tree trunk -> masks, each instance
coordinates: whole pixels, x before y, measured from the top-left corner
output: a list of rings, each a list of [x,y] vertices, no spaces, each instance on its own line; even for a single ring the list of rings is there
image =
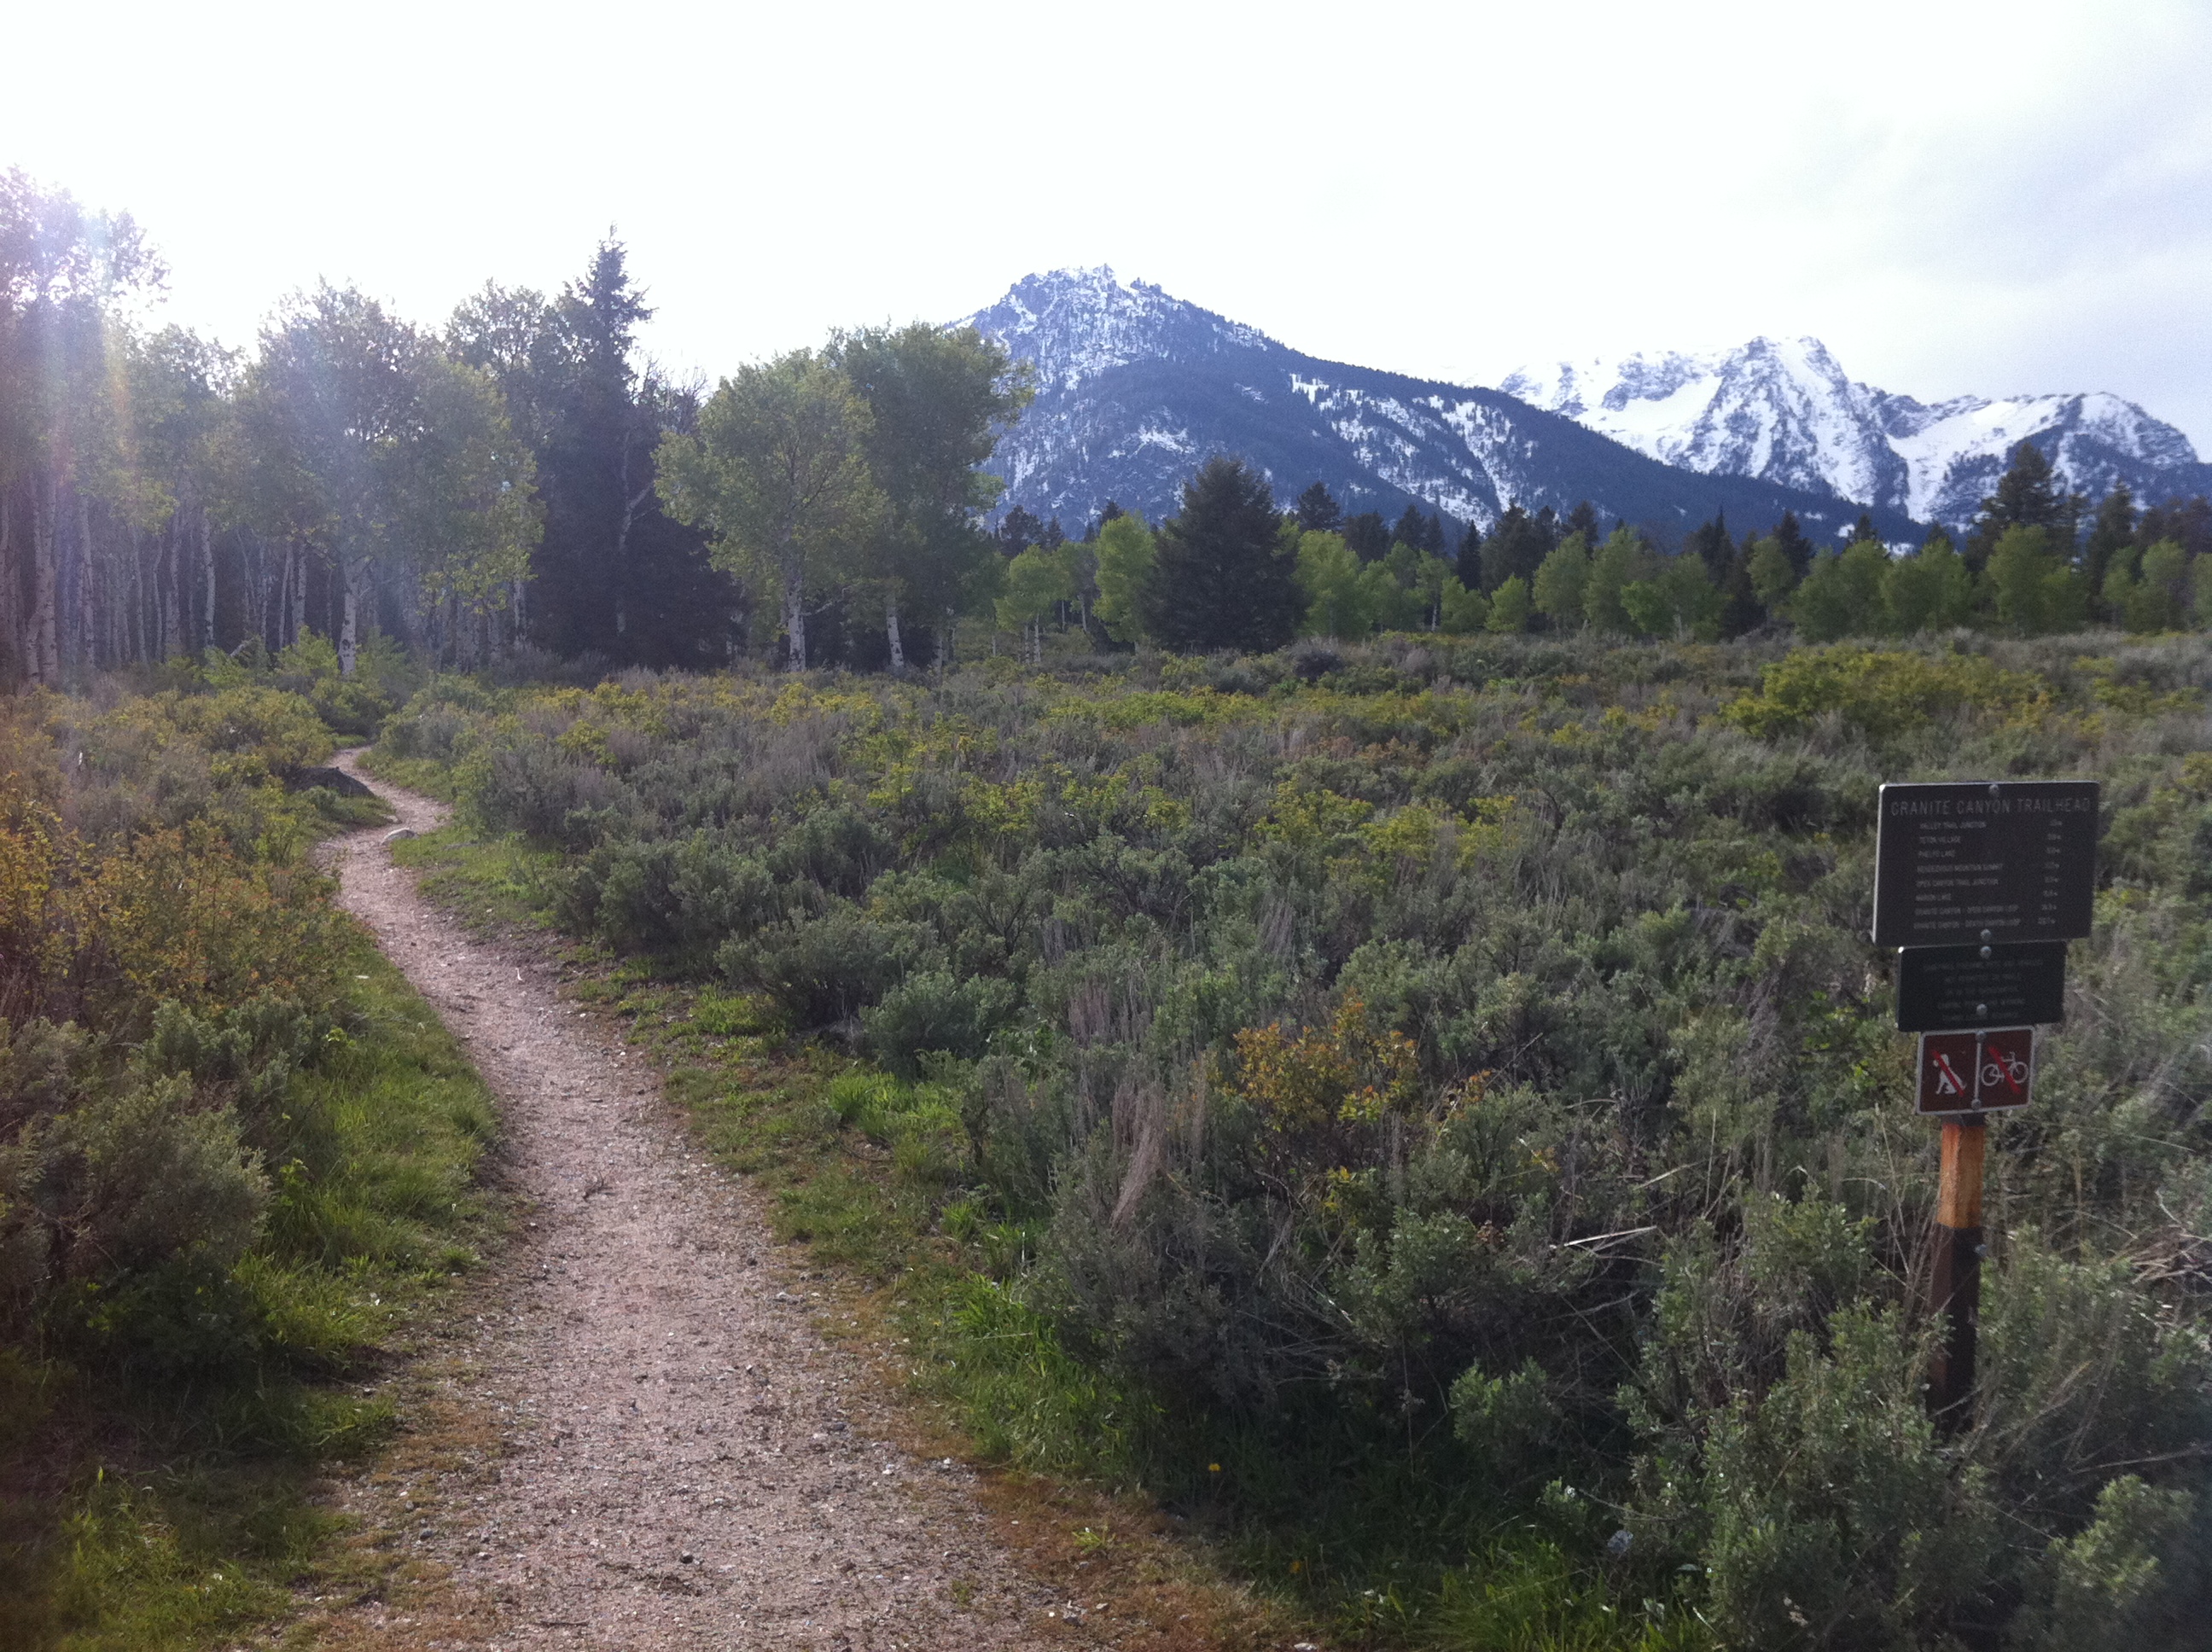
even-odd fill
[[[357,634],[361,588],[365,570],[362,562],[342,563],[339,571],[343,592],[337,649],[342,677],[350,678],[355,673],[357,654]]]
[[[785,580],[783,606],[788,646],[788,669],[800,672],[806,669],[806,641],[803,586],[796,576]]]
[[[78,653],[78,670],[87,675],[96,667],[99,642],[96,627],[98,596],[89,522],[89,498],[83,491],[73,488],[75,507],[76,613],[71,630]]]
[[[204,577],[204,607],[201,616],[200,643],[203,647],[216,646],[216,588],[215,556],[212,550],[210,518],[203,507],[198,513],[199,539]]]
[[[298,644],[307,632],[307,614],[308,574],[307,560],[304,553],[295,548],[293,553],[295,568],[291,583],[291,605],[289,620],[287,646]]]
[[[60,676],[58,643],[58,573],[56,539],[58,509],[58,489],[51,471],[44,479],[43,499],[34,491],[33,513],[33,583],[30,620],[29,654],[33,682],[46,686],[58,688]]]
[[[945,613],[945,622],[936,638],[937,668],[941,677],[948,670],[954,656],[957,629],[957,612],[948,604]]]
[[[886,629],[891,671],[896,674],[903,674],[906,668],[896,599],[894,594],[886,602]]]

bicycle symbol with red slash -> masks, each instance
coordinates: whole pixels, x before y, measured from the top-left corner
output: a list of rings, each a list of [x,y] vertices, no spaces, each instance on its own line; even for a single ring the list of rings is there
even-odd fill
[[[1973,1032],[1930,1033],[1921,1035],[1918,1067],[1917,1111],[1923,1114],[1945,1115],[1978,1113],[2025,1105],[2029,1101],[2033,1078],[2034,1028],[2021,1027]]]

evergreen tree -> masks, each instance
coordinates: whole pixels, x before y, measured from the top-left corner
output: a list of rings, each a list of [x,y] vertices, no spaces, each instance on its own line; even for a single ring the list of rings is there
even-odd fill
[[[1480,554],[1482,589],[1493,594],[1507,579],[1518,576],[1528,586],[1556,543],[1556,519],[1548,506],[1533,518],[1516,501],[1508,508],[1482,546]]]
[[[1703,524],[1689,535],[1685,545],[1685,551],[1694,552],[1702,560],[1711,578],[1717,584],[1725,580],[1735,560],[1735,547],[1729,533],[1723,510],[1716,518]]]
[[[1802,581],[1809,570],[1814,550],[1812,542],[1804,535],[1793,511],[1785,511],[1771,538],[1790,568],[1794,582]]]
[[[2143,548],[2168,539],[2179,544],[2193,556],[2212,554],[2212,501],[2201,495],[2187,500],[2173,499],[2144,512],[2136,529],[2135,544]]]
[[[1341,507],[1322,482],[1316,481],[1300,495],[1294,508],[1302,529],[1308,531],[1328,532],[1336,531],[1344,521]]]
[[[1847,543],[1852,544],[1879,542],[1879,536],[1874,525],[1870,513],[1863,511],[1856,521]]]
[[[1480,592],[1481,588],[1481,560],[1484,538],[1478,524],[1471,519],[1465,527],[1457,554],[1455,572],[1462,585],[1468,592]]]
[[[1366,512],[1350,517],[1343,524],[1342,531],[1347,545],[1362,562],[1376,562],[1387,555],[1392,542],[1389,530],[1378,512]]]
[[[725,660],[742,599],[734,580],[709,563],[704,534],[672,519],[655,493],[655,451],[664,434],[695,428],[697,398],[636,361],[636,329],[653,313],[628,274],[624,246],[611,237],[599,245],[585,273],[550,301],[535,291],[488,286],[457,308],[446,331],[447,353],[489,374],[504,394],[515,430],[531,446],[544,510],[544,532],[532,558],[527,592],[528,630],[538,645],[563,656],[597,653],[612,662],[661,667],[713,665]]]
[[[2083,571],[2093,591],[2101,593],[2108,573],[2118,553],[2133,544],[2137,515],[2130,490],[2123,481],[2101,502],[2094,516],[2083,553]]]
[[[997,538],[1001,555],[1010,561],[1033,544],[1039,543],[1044,525],[1021,506],[1016,505],[1006,513],[997,531]]]
[[[2016,444],[1995,494],[1983,500],[1980,512],[1963,550],[1969,568],[1978,574],[2007,530],[2017,526],[2045,530],[2041,544],[2050,549],[2063,530],[2067,504],[2054,485],[2052,467],[2047,457],[2029,440]],[[2071,542],[2059,548],[2070,556]]]
[[[1444,533],[1441,520],[1434,513],[1422,513],[1417,506],[1409,504],[1392,530],[1391,543],[1408,545],[1416,551],[1439,556],[1444,549]]]
[[[1562,525],[1562,536],[1579,533],[1587,544],[1595,545],[1602,540],[1598,515],[1593,504],[1586,499],[1577,502],[1564,519]]]
[[[1304,605],[1295,575],[1295,542],[1282,531],[1265,477],[1241,460],[1217,455],[1183,488],[1180,514],[1161,525],[1152,566],[1139,592],[1138,607],[1146,633],[1168,647],[1190,653],[1231,647],[1255,653],[1279,647],[1292,639]]]

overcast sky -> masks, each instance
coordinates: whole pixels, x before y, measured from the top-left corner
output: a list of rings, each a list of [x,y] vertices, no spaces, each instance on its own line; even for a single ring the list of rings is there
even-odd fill
[[[18,7],[6,26],[15,71],[0,106],[0,162],[139,217],[173,268],[167,314],[243,343],[273,301],[319,276],[356,282],[428,322],[484,281],[557,287],[613,225],[659,310],[647,342],[665,363],[708,375],[848,324],[965,314],[1030,270],[1105,262],[1322,356],[1475,383],[1555,356],[1724,347],[1758,333],[1819,335],[1856,378],[1920,397],[2105,388],[2142,403],[2212,452],[2212,8],[2202,4],[1486,5],[985,4],[270,5]]]

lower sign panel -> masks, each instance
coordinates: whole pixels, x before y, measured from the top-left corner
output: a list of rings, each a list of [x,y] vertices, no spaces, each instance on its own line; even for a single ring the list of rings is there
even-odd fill
[[[2017,1027],[1982,1031],[1924,1033],[1920,1039],[1917,1108],[1921,1114],[1945,1115],[1987,1111],[2023,1106],[2029,1101],[2033,1078],[2034,1028]]]

